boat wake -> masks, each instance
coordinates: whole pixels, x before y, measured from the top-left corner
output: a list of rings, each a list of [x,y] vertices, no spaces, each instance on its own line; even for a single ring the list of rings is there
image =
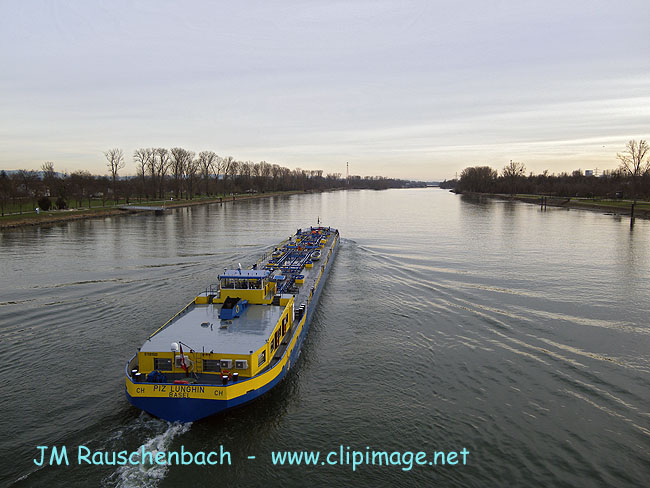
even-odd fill
[[[135,422],[116,433],[109,442],[123,445],[125,441],[130,444],[129,440],[134,436],[143,437],[143,431],[151,436],[137,447],[128,447],[131,451],[143,448],[148,452],[152,452],[154,457],[159,452],[166,452],[174,439],[190,430],[192,423],[171,423],[153,418],[143,412]],[[152,488],[157,486],[164,478],[168,470],[168,466],[155,464],[122,465],[102,481],[102,486],[124,488]]]

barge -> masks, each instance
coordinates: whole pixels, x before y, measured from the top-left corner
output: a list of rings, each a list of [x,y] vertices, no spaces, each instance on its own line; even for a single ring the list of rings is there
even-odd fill
[[[211,285],[150,336],[127,363],[125,370],[125,385],[127,400],[136,407],[167,421],[191,422],[252,401],[267,392],[282,380],[298,359],[312,316],[336,253],[340,238],[338,230],[330,227],[317,226],[301,229],[249,268],[224,269],[217,282]]]

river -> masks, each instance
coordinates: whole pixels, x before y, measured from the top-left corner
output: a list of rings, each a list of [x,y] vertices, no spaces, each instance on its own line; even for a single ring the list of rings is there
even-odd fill
[[[593,212],[539,207],[523,203],[466,198],[436,188],[307,194],[176,209],[161,216],[142,214],[0,231],[0,337],[3,386],[0,398],[0,486],[90,487],[255,486],[555,486],[645,486],[650,476],[650,221],[638,221],[631,230],[628,219]],[[299,227],[314,225],[318,219],[341,230],[342,241],[299,360],[285,380],[266,396],[247,406],[188,425],[172,425],[135,410],[124,397],[123,365],[145,338],[207,286],[225,266],[248,265]],[[146,449],[205,451],[229,450],[231,466],[77,466],[35,466],[38,445],[110,451]],[[360,465],[276,466],[270,453],[289,450],[338,451],[342,445],[345,450],[403,452],[469,451],[465,464],[394,466]]]

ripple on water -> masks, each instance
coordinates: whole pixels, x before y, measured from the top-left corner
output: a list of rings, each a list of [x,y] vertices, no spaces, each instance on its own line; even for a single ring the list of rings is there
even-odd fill
[[[3,458],[0,484],[17,480],[16,486],[162,486],[191,485],[256,486],[261,484],[358,486],[529,486],[642,486],[648,475],[647,451],[650,420],[648,411],[650,262],[646,237],[650,224],[642,221],[634,229],[606,217],[576,212],[540,212],[536,207],[492,202],[475,202],[433,189],[306,195],[172,211],[167,216],[108,219],[2,234],[0,241],[0,340],[5,346],[0,372],[5,379],[0,422],[2,452],[15,452],[15,464]],[[186,426],[170,425],[131,408],[123,395],[123,363],[147,337],[228,266],[253,263],[271,247],[317,215],[341,229],[343,239],[300,358],[285,381],[259,401],[229,413]],[[221,443],[234,453],[231,469],[212,470],[152,467],[32,469],[33,445],[54,443],[83,444],[103,450],[172,449],[212,450]],[[471,453],[469,466],[410,470],[369,468],[277,469],[267,458],[273,449],[335,449],[341,444],[359,449],[429,451],[468,448]],[[256,463],[246,461],[248,455],[258,455]]]

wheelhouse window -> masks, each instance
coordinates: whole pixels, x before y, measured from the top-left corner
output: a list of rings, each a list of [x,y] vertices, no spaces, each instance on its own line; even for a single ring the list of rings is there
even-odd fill
[[[169,358],[154,358],[154,370],[167,371],[171,371],[172,369],[172,360]]]
[[[259,270],[255,268],[251,270],[244,270],[240,269],[234,270],[224,270],[224,274],[219,276],[219,285],[221,289],[254,290],[264,290],[268,283],[269,272],[265,270]]]
[[[221,283],[220,285],[222,289],[234,289],[235,287],[235,280],[231,279],[221,279]]]
[[[220,367],[220,360],[210,360],[204,359],[203,362],[203,371],[206,372],[220,372],[221,368]]]

